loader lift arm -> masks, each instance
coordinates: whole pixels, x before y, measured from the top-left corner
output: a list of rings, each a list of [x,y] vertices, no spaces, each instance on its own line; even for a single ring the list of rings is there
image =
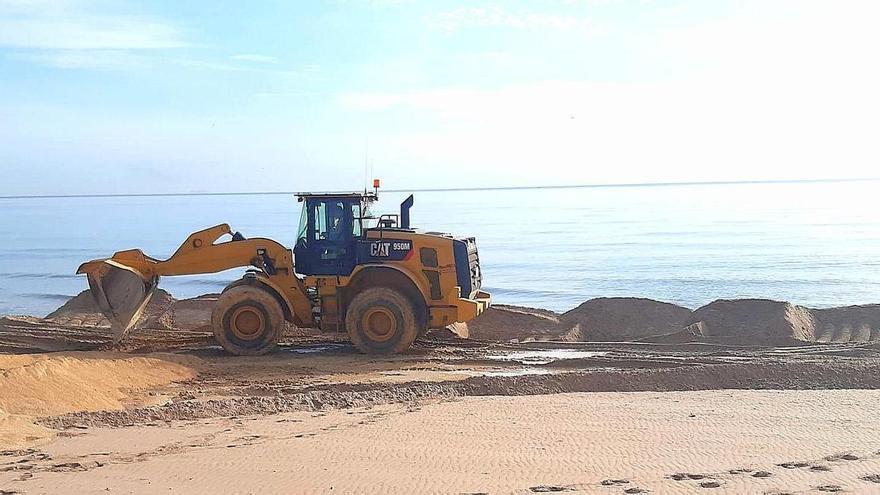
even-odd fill
[[[291,251],[276,241],[264,238],[246,239],[238,233],[233,232],[228,224],[220,224],[191,234],[170,258],[161,261],[148,256],[138,249],[119,251],[110,258],[90,261],[83,264],[77,270],[77,274],[86,274],[94,297],[100,309],[110,321],[118,343],[134,324],[146,306],[156,287],[160,276],[206,274],[244,266],[253,266],[263,271],[271,281],[282,287],[299,288],[305,295],[305,288],[300,280],[295,276]],[[225,235],[232,235],[232,240],[216,242]],[[310,313],[307,308],[292,308],[298,312],[305,310],[306,314]]]
[[[289,250],[274,240],[262,238],[245,239],[239,235],[234,235],[228,224],[221,224],[192,234],[181,245],[173,255],[166,260],[160,260],[147,256],[141,250],[136,249],[117,252],[109,260],[126,265],[145,277],[215,273],[220,271],[243,266],[252,266],[262,269],[272,276],[277,271],[289,271],[291,255]],[[77,271],[78,274],[89,273],[98,265],[108,260],[95,260],[82,264]],[[232,240],[218,243],[216,241],[226,234],[234,236]]]

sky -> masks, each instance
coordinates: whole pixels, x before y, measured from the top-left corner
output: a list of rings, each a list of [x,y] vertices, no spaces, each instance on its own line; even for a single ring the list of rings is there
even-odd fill
[[[361,189],[367,176],[377,176],[392,189],[698,181],[873,178],[880,160],[880,66],[878,62],[880,2],[869,0],[661,0],[425,1],[387,0],[253,1],[0,0],[0,195],[330,190]]]

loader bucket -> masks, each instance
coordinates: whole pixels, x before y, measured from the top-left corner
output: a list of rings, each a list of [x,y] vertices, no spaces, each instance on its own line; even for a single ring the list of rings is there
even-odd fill
[[[78,273],[85,273],[95,302],[102,313],[109,320],[114,336],[113,345],[121,341],[138,320],[153,294],[158,283],[158,277],[145,277],[135,269],[109,259],[85,263],[79,268]]]

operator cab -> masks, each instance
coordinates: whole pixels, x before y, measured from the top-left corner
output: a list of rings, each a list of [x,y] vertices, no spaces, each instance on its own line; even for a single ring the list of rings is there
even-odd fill
[[[383,215],[378,220],[370,214],[370,205],[378,199],[376,193],[303,193],[297,194],[298,200],[304,203],[302,210],[296,243],[294,249],[296,272],[303,275],[329,275],[348,276],[361,259],[370,257],[363,254],[368,251],[365,235],[366,230],[377,227],[382,230],[409,229],[409,210],[413,203],[413,199],[410,195],[401,206],[401,214]]]
[[[349,275],[357,262],[356,249],[357,241],[362,235],[365,225],[365,220],[369,220],[369,205],[377,199],[375,194],[367,193],[301,193],[297,195],[299,201],[304,203],[302,210],[296,243],[294,249],[297,272],[304,275]]]

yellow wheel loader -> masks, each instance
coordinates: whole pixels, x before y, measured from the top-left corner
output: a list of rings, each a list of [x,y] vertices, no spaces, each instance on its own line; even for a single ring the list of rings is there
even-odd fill
[[[376,192],[304,194],[296,195],[303,205],[296,243],[292,250],[273,240],[264,238],[246,238],[225,223],[191,234],[168,260],[157,260],[136,249],[117,252],[110,258],[85,262],[76,273],[86,275],[95,302],[111,323],[118,343],[138,320],[162,276],[213,273],[237,267],[252,267],[241,278],[225,287],[212,313],[213,334],[226,351],[238,355],[260,355],[274,349],[282,334],[286,321],[300,327],[314,327],[329,331],[346,330],[353,344],[364,353],[395,353],[405,351],[425,330],[467,321],[489,308],[490,294],[480,290],[482,279],[475,239],[418,231],[410,227],[411,195],[402,203],[400,213],[374,218],[368,211],[377,197]]]

